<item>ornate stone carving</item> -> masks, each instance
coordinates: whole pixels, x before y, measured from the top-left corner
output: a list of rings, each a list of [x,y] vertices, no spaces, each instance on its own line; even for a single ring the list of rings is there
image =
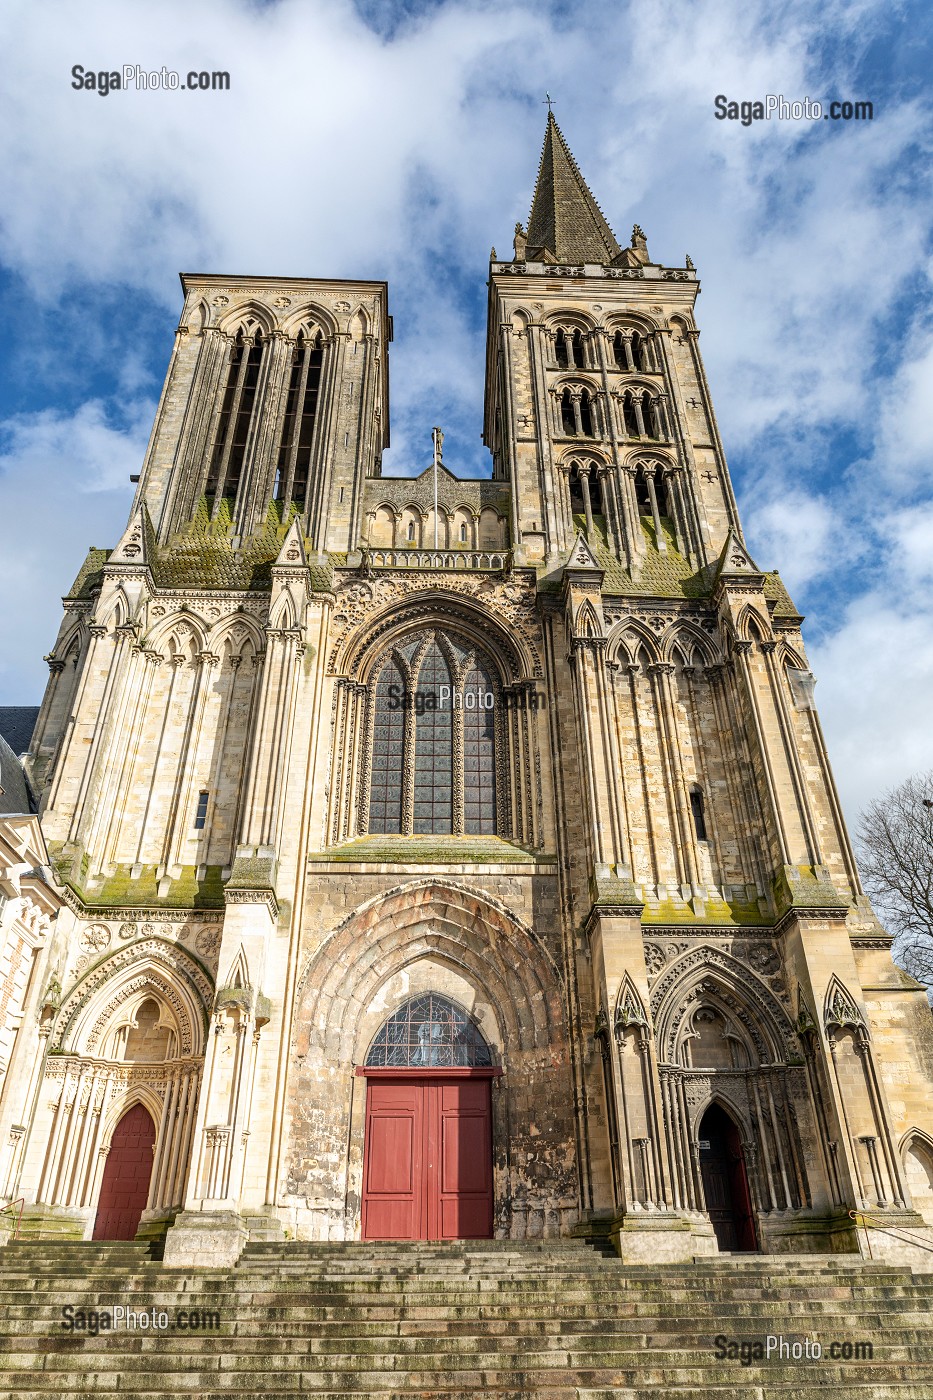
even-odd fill
[[[222,936],[222,928],[218,926],[205,926],[199,930],[195,939],[196,950],[205,957],[209,959],[215,958],[219,952]]]

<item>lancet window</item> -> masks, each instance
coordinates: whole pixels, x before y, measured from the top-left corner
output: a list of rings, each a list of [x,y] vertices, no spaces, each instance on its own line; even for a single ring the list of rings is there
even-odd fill
[[[582,465],[576,461],[571,464],[569,476],[569,486],[571,513],[575,516],[587,516],[587,495],[589,498],[589,513],[593,515],[604,515],[602,488],[595,465]]]
[[[555,334],[555,359],[559,368],[585,368],[585,348],[583,335],[579,328],[569,332],[560,327]]]
[[[665,411],[660,396],[651,394],[648,390],[627,390],[622,397],[622,409],[623,429],[626,437],[647,437],[657,440],[666,439],[668,435]]]
[[[650,462],[638,464],[635,474],[635,492],[640,515],[653,516],[656,508],[659,516],[663,518],[671,514],[668,493],[668,487],[661,464]]]
[[[287,505],[293,502],[303,509],[307,496],[314,432],[319,396],[323,353],[321,333],[307,340],[300,331],[293,353],[290,378],[276,471],[274,496]]]
[[[492,662],[464,638],[433,631],[418,633],[395,649],[378,670],[372,704],[369,832],[387,834],[496,834],[500,824],[497,775],[505,769],[506,726],[500,717],[503,692]]]
[[[571,388],[567,387],[561,392],[560,405],[561,428],[563,435],[592,437],[596,436],[593,396],[588,389]]]
[[[261,331],[245,336],[241,327],[232,345],[226,387],[217,426],[206,486],[206,493],[215,514],[223,498],[236,499],[256,402],[256,395],[263,353],[263,343]]]
[[[616,366],[623,371],[634,372],[652,372],[655,368],[650,342],[642,333],[636,330],[622,330],[615,333],[612,344],[613,356]]]

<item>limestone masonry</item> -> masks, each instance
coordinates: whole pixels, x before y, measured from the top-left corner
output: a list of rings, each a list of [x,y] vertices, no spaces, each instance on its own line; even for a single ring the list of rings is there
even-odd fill
[[[490,259],[484,438],[494,461],[491,480],[460,480],[450,465],[427,458],[413,479],[381,474],[389,430],[387,286],[380,282],[186,274],[177,336],[127,529],[113,549],[91,549],[68,597],[25,770],[40,800],[41,832],[8,748],[0,797],[0,1193],[25,1200],[23,1235],[108,1239],[164,1236],[167,1265],[232,1264],[248,1241],[608,1237],[623,1259],[656,1264],[724,1251],[872,1253],[929,1269],[933,1239],[933,1030],[924,991],[891,963],[890,941],[862,893],[816,711],[799,616],[777,573],[762,570],[747,551],[698,348],[696,270],[653,263],[641,228],[620,247],[550,115],[529,223],[516,228],[512,260]]]

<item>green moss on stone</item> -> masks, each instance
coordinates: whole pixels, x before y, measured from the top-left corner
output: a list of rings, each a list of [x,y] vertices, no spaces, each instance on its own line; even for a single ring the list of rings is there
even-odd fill
[[[72,878],[67,881],[78,896],[88,907],[99,908],[128,906],[170,908],[222,908],[224,885],[221,866],[210,866],[206,868],[204,880],[197,880],[197,867],[183,867],[180,877],[171,881],[168,892],[163,898],[159,896],[155,865],[143,866],[138,878],[132,878],[132,866],[121,866],[97,888],[88,891]]]
[[[310,854],[308,860],[320,862],[360,862],[384,864],[428,863],[433,864],[492,863],[528,864],[554,860],[553,856],[546,856],[496,836],[420,836],[371,835],[353,840],[336,847]]]

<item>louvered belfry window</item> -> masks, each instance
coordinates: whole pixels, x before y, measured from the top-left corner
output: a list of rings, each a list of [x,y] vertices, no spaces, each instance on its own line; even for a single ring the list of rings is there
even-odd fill
[[[263,340],[259,329],[246,338],[241,328],[237,333],[231,349],[227,383],[216,430],[206,488],[206,494],[215,514],[222,499],[236,499],[252,423],[263,352]]]
[[[497,747],[503,744],[505,726],[496,721],[502,690],[493,664],[468,641],[455,635],[426,630],[409,636],[383,660],[377,671],[372,709],[368,831],[372,833],[414,835],[495,834],[498,829],[497,804]]]
[[[300,331],[292,357],[292,363],[276,473],[275,496],[287,505],[293,502],[303,510],[307,498],[314,432],[318,403],[323,353],[321,333],[307,341]]]

